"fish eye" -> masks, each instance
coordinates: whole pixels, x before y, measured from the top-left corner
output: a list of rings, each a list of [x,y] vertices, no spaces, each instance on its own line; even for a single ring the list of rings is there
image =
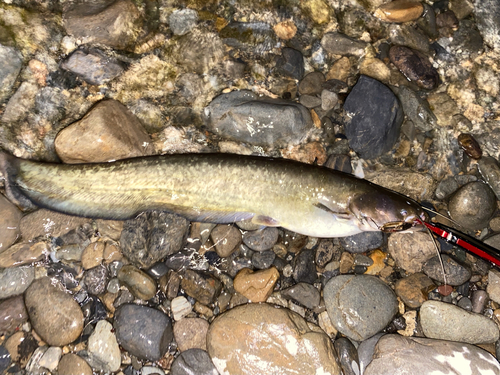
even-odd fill
[[[408,212],[404,209],[403,208],[400,212],[402,216],[407,216]]]

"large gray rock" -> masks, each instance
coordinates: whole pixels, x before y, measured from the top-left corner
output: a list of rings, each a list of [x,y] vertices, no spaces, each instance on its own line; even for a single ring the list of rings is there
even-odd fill
[[[313,123],[308,110],[300,104],[277,99],[261,98],[249,91],[243,90],[220,95],[216,98],[205,108],[204,117],[206,124],[210,130],[223,138],[263,146],[283,147],[289,144],[297,144],[306,138],[313,127]]]

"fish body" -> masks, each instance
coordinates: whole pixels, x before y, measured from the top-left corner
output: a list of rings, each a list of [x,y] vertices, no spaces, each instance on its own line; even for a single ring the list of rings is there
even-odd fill
[[[20,205],[34,205],[69,214],[94,218],[117,219],[128,219],[146,210],[163,210],[179,214],[192,221],[228,223],[249,219],[256,223],[268,226],[280,226],[301,234],[318,237],[338,237],[351,235],[366,231],[383,230],[388,223],[406,223],[415,224],[415,218],[425,215],[417,203],[406,197],[351,175],[318,166],[309,165],[290,160],[226,154],[184,154],[138,158],[106,163],[68,165],[37,162],[15,158],[0,152],[0,168],[6,181],[6,191],[9,198]]]

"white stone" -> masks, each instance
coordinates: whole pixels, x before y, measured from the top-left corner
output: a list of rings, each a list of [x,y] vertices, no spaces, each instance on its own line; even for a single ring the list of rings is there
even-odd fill
[[[173,316],[175,321],[178,321],[187,315],[192,311],[192,306],[189,302],[185,297],[180,296],[173,299],[171,303],[171,308]]]
[[[97,323],[94,331],[89,338],[88,343],[88,350],[90,355],[90,359],[92,367],[105,371],[113,372],[119,370],[121,362],[121,353],[114,333],[112,332],[113,328],[111,324],[105,320],[102,320]]]
[[[39,362],[39,366],[47,369],[51,371],[51,372],[55,370],[57,367],[59,363],[60,359],[62,355],[62,348],[53,346],[49,347],[42,357]]]

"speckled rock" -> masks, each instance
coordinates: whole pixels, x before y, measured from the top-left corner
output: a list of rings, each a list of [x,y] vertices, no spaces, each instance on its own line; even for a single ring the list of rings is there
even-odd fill
[[[500,23],[499,19],[500,15],[500,6],[498,2],[494,0],[486,0],[484,1],[478,1],[474,2],[474,9],[477,22],[477,26],[486,43],[497,51],[500,50],[500,35],[499,37]]]
[[[350,275],[341,275],[333,278],[325,285],[324,293],[325,305],[333,325],[342,333],[353,340],[360,341],[367,339],[384,328],[391,320],[398,311],[398,304],[397,299],[392,289],[379,279],[377,277],[365,275],[358,276]]]
[[[215,246],[215,250],[220,257],[227,257],[233,253],[241,242],[241,233],[235,226],[229,225],[218,225],[211,231],[210,236]]]
[[[181,352],[194,348],[206,350],[207,349],[206,344],[207,333],[209,328],[209,323],[205,319],[199,318],[184,318],[174,324],[173,332],[178,348]]]
[[[80,226],[91,222],[91,219],[67,215],[44,209],[40,209],[36,211],[24,216],[20,222],[21,233],[24,240],[30,240],[39,236],[49,236],[58,237]]]
[[[411,273],[420,272],[424,263],[429,259],[436,255],[436,249],[434,243],[427,233],[421,232],[417,232],[415,233],[394,233],[390,235],[388,242],[388,248],[389,252],[399,266],[407,271]]]
[[[221,374],[236,375],[246,374],[251,375],[261,375],[263,367],[270,373],[282,373],[311,374],[320,372],[324,374],[340,375],[341,371],[336,360],[332,344],[328,337],[322,332],[311,330],[306,322],[297,314],[286,309],[279,309],[267,304],[249,304],[234,308],[218,317],[211,325],[208,333],[207,342],[208,351],[216,367]]]
[[[498,199],[500,199],[500,167],[497,162],[495,158],[485,156],[481,158],[478,162],[479,170],[481,174],[488,184],[491,187]]]
[[[49,244],[45,242],[36,242],[34,243],[29,242],[25,243],[17,243],[0,253],[0,268],[6,268],[16,266],[28,265],[34,262],[42,260],[45,256],[49,254],[51,250]]]
[[[382,245],[384,240],[384,236],[382,232],[364,232],[352,236],[344,237],[340,238],[340,242],[343,248],[351,253],[363,253],[377,248]]]
[[[427,295],[426,291],[436,286],[431,279],[422,273],[414,273],[407,277],[397,281],[395,287],[395,292],[400,299],[404,302],[407,307],[414,309],[419,308],[423,302],[427,301]]]
[[[187,294],[195,299],[202,304],[207,305],[214,302],[222,290],[222,286],[221,282],[209,273],[199,272],[191,270],[186,270],[181,282],[181,286]]]
[[[20,223],[22,216],[22,212],[5,197],[2,195],[0,195],[0,212],[2,212],[2,215],[0,219],[0,253],[1,253],[14,243],[14,242],[18,237],[20,233]],[[0,54],[1,52],[1,46],[0,44]]]
[[[141,358],[155,361],[161,358],[168,348],[173,338],[172,325],[170,320],[165,314],[158,310],[143,306],[128,304],[124,304],[115,313],[114,327],[117,340],[120,345],[131,354]]]
[[[0,60],[3,61],[2,68],[0,71],[0,101],[2,101],[8,97],[22,66],[22,57],[20,53],[14,48],[9,46],[1,45],[0,48]]]
[[[496,269],[491,269],[488,273],[488,285],[486,290],[489,295],[490,298],[497,303],[500,303],[500,272]]]
[[[399,70],[410,80],[415,82],[419,87],[431,90],[435,88],[439,83],[439,74],[429,61],[428,57],[419,51],[403,46],[393,46],[390,50],[390,59]]]
[[[174,35],[184,35],[188,33],[195,25],[198,20],[198,13],[193,9],[186,8],[181,10],[176,10],[172,12],[168,19],[170,28],[171,28]]]
[[[120,64],[114,59],[107,56],[102,52],[98,50],[92,50],[87,53],[78,49],[60,64],[62,68],[72,72],[79,76],[81,76],[83,80],[93,85],[99,85],[110,81],[119,76],[124,70],[121,64]]]
[[[425,301],[420,308],[420,321],[424,333],[427,337],[446,340],[464,342],[472,344],[489,343],[497,341],[499,337],[499,329],[493,321],[485,316],[478,314],[466,311],[454,305],[438,301]]]
[[[25,304],[30,317],[30,320],[36,332],[42,337],[44,341],[51,345],[58,346],[69,344],[78,338],[82,332],[84,319],[82,311],[76,301],[67,293],[62,285],[47,277],[35,280],[30,287],[26,290],[25,297]]]
[[[442,283],[444,283],[443,270],[440,259],[442,260],[446,276],[446,284],[453,286],[458,286],[463,284],[469,280],[472,274],[470,268],[461,264],[454,259],[442,253],[439,258],[438,256],[433,257],[425,262],[421,270],[429,277]]]
[[[248,231],[244,233],[242,237],[243,243],[253,250],[258,251],[265,251],[271,249],[277,241],[279,233],[277,228],[273,227],[268,227],[253,231]]]

